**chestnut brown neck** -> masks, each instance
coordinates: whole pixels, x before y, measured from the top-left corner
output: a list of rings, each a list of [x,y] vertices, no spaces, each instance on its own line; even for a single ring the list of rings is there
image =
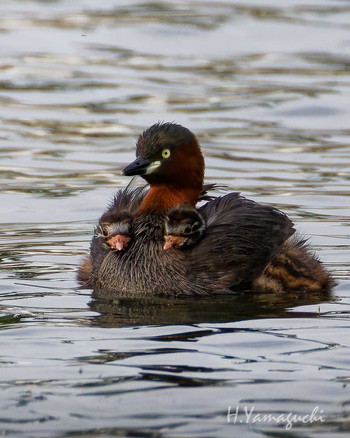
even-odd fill
[[[155,211],[163,213],[174,207],[185,204],[189,204],[195,206],[202,191],[202,187],[194,188],[181,188],[164,184],[159,184],[155,185],[152,185],[142,202],[137,212]]]

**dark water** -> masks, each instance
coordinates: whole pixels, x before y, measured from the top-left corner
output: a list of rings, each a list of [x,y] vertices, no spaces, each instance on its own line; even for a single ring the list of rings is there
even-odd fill
[[[44,437],[120,436],[141,437],[243,437],[274,436],[332,437],[350,435],[350,266],[349,199],[350,141],[350,1],[163,1],[13,1],[0,2],[0,203],[1,207],[0,360],[0,431],[3,436]],[[219,182],[258,201],[276,205],[291,216],[339,282],[330,297],[290,295],[276,296],[238,295],[224,300],[139,302],[123,300],[111,304],[91,302],[91,290],[80,291],[75,280],[76,268],[88,248],[93,226],[117,187],[128,184],[119,170],[133,158],[135,139],[142,129],[159,120],[175,121],[188,127],[198,135],[206,158],[208,182]],[[289,431],[286,417],[288,413],[307,417],[295,421]],[[257,413],[275,416],[260,422]]]

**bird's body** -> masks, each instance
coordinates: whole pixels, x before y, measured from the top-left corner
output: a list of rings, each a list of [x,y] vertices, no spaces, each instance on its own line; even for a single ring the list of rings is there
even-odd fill
[[[283,292],[291,290],[310,291],[328,291],[332,285],[332,280],[320,261],[312,255],[304,243],[292,237],[295,231],[291,220],[277,209],[248,200],[237,193],[231,193],[211,200],[197,209],[196,205],[203,191],[204,161],[196,138],[190,131],[178,125],[167,123],[154,125],[143,133],[137,142],[137,159],[123,170],[126,175],[141,175],[150,185],[149,191],[141,188],[119,190],[112,204],[104,215],[110,218],[122,211],[127,213],[132,231],[127,247],[120,251],[113,250],[100,235],[96,234],[92,241],[90,255],[84,262],[79,273],[80,280],[93,287],[96,294],[112,296],[196,296],[229,293],[246,290]],[[173,220],[171,229],[181,236],[187,225],[194,226],[185,246],[170,245],[165,249],[169,227],[168,211]],[[195,224],[199,217],[200,227]]]

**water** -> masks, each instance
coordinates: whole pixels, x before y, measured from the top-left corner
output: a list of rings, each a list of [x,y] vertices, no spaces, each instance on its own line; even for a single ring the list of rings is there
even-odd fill
[[[349,272],[350,245],[349,230],[350,3],[346,1],[181,1],[32,1],[0,2],[0,124],[1,281],[0,430],[4,436],[47,437],[99,436],[162,437],[302,436],[319,437],[348,436],[350,427]],[[119,171],[133,159],[135,139],[143,129],[160,120],[179,122],[198,134],[206,159],[206,181],[219,182],[258,201],[275,205],[290,215],[336,278],[338,285],[329,297],[291,295],[275,296],[241,295],[220,300],[135,302],[121,299],[113,305],[92,301],[90,290],[80,291],[75,279],[77,266],[87,251],[93,227],[116,189],[128,183]],[[304,422],[298,419],[288,432],[286,419],[258,421],[248,414],[308,414]],[[314,422],[310,415],[315,408],[321,420]]]

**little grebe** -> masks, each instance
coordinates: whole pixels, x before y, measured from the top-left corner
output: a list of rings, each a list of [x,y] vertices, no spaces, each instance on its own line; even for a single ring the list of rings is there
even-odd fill
[[[173,123],[154,124],[144,132],[137,141],[136,160],[123,170],[126,176],[141,175],[150,186],[149,191],[142,188],[119,190],[105,216],[111,225],[122,211],[128,217],[126,230],[128,241],[116,252],[103,234],[95,232],[91,245],[90,255],[84,260],[78,274],[79,280],[88,286],[93,286],[96,295],[133,296],[161,295],[166,296],[183,296],[206,295],[246,290],[275,292],[290,291],[329,291],[333,283],[328,273],[318,259],[308,251],[304,241],[291,237],[295,232],[292,221],[284,214],[271,206],[260,205],[234,192],[211,200],[196,210],[196,203],[203,198],[204,160],[197,139],[188,129]],[[185,235],[186,225],[194,226],[194,234],[199,221],[199,233],[184,237],[194,237],[192,241],[187,240],[184,246],[168,243],[166,235]]]

